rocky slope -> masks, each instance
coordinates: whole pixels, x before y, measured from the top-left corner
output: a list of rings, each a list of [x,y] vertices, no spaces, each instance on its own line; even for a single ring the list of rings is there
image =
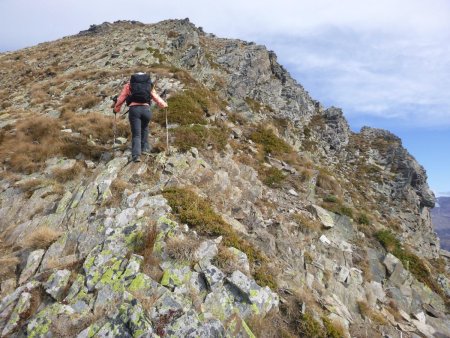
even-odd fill
[[[340,108],[323,108],[278,64],[274,53],[252,43],[215,37],[185,20],[170,20],[150,25],[133,22],[104,23],[72,37],[0,55],[1,90],[0,149],[2,163],[0,187],[1,277],[0,327],[4,336],[55,336],[104,337],[109,336],[294,337],[385,336],[396,337],[449,337],[448,298],[450,294],[447,257],[440,256],[440,244],[431,226],[430,211],[436,201],[427,184],[425,171],[401,145],[401,140],[387,131],[365,127],[358,133],[351,132]],[[128,163],[128,123],[121,119],[114,128],[109,96],[117,93],[126,79],[135,71],[151,72],[158,91],[168,90],[170,149],[165,149],[165,113],[155,109],[151,130],[154,153],[139,164]]]

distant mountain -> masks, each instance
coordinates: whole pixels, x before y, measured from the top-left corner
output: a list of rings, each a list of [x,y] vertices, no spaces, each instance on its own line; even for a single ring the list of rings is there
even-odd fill
[[[450,251],[450,197],[438,197],[436,207],[432,211],[432,220],[436,231],[441,241],[441,248]]]

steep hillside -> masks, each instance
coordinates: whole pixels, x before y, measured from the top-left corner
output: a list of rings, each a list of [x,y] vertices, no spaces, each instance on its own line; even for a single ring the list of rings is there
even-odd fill
[[[70,37],[15,52],[0,54],[0,151],[2,163],[0,187],[1,281],[0,326],[3,336],[90,336],[289,337],[389,336],[393,337],[450,336],[448,305],[450,292],[448,262],[440,253],[439,242],[432,228],[430,210],[436,201],[427,184],[426,172],[401,145],[401,140],[387,131],[365,127],[358,133],[352,133],[340,109],[322,107],[278,64],[274,53],[254,43],[214,37],[186,20],[170,20],[150,25],[133,22],[104,23]],[[168,90],[168,126],[163,112],[155,108],[150,130],[153,154],[140,163],[129,163],[129,128],[126,119],[119,120],[115,129],[109,96],[116,95],[131,73],[138,71],[150,72],[158,91]],[[166,127],[169,133],[170,147],[166,149]]]

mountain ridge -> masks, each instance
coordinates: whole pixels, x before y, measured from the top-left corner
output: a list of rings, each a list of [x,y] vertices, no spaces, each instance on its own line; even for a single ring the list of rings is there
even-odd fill
[[[57,333],[56,321],[75,310],[80,320],[71,323],[77,334],[118,332],[140,335],[129,317],[138,316],[145,332],[160,335],[182,333],[175,330],[181,323],[194,332],[208,336],[231,335],[228,320],[238,326],[239,337],[261,332],[257,321],[277,310],[282,316],[279,333],[315,336],[306,330],[308,320],[332,334],[331,321],[347,335],[359,336],[363,329],[398,336],[397,326],[404,332],[447,334],[448,262],[440,256],[439,241],[433,230],[429,211],[436,201],[427,184],[425,169],[404,149],[399,138],[389,132],[368,127],[352,133],[340,108],[324,108],[277,62],[275,53],[255,44],[239,40],[216,38],[186,20],[168,20],[152,25],[124,21],[94,25],[80,34],[11,53],[0,54],[1,91],[0,152],[3,158],[0,221],[3,243],[23,243],[2,248],[17,264],[2,282],[2,293],[15,295],[0,307],[8,321],[2,324],[4,332]],[[127,165],[126,137],[129,133],[126,121],[119,121],[117,132],[123,145],[112,150],[113,123],[107,98],[117,92],[128,75],[140,69],[151,73],[159,90],[169,90],[169,126],[165,126],[164,112],[156,110],[151,127],[155,155],[140,165]],[[23,240],[44,227],[63,233],[44,248],[27,247]],[[48,298],[34,311],[29,304],[22,322],[12,315],[42,287]],[[133,247],[141,245],[135,236],[149,239],[153,228],[147,225],[155,223],[159,236],[149,253]],[[158,291],[139,298],[134,287],[142,279]],[[219,257],[230,250],[237,254],[239,263],[230,268]],[[115,297],[124,310],[104,309],[102,305],[107,297]],[[300,302],[308,311],[300,310],[301,323],[286,316]],[[204,212],[191,212],[184,200],[197,201]],[[165,155],[165,127],[169,127],[171,154]],[[146,297],[157,297],[158,306],[146,305]],[[204,249],[186,246],[190,239],[200,243]],[[174,254],[174,245],[194,254]],[[232,307],[219,302],[220,295],[231,300]],[[214,227],[210,220],[223,224],[221,230]],[[33,260],[40,262],[34,271],[30,266]],[[137,314],[129,304],[140,304]],[[59,306],[54,301],[63,300],[69,305]],[[189,264],[179,264],[188,257]]]

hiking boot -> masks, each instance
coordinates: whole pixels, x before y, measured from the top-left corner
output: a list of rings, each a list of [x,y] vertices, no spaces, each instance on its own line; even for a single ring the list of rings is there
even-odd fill
[[[133,162],[141,162],[141,160],[139,156],[133,156],[132,159]]]
[[[145,149],[142,150],[142,154],[145,155],[150,155],[152,151],[152,147],[150,146],[149,148]]]

